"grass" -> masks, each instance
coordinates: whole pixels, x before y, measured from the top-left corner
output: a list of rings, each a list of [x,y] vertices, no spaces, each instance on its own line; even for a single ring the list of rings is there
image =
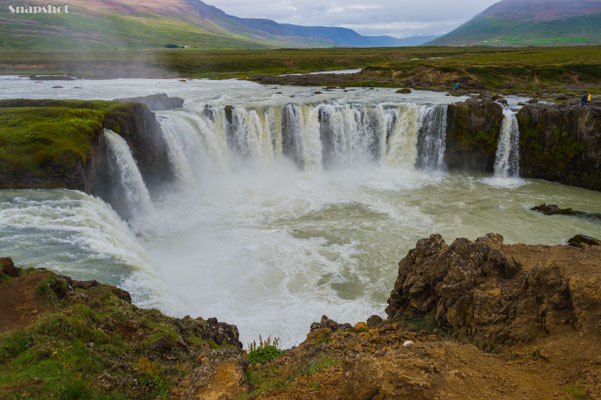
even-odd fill
[[[285,355],[286,351],[279,349],[279,339],[269,337],[264,341],[260,335],[258,344],[255,340],[249,345],[249,351],[247,355],[247,358],[251,365],[254,365],[258,363],[264,363],[272,361],[277,358],[281,356]]]
[[[52,312],[24,328],[0,334],[0,398],[59,399],[123,400],[132,398],[143,399],[164,399],[182,375],[190,372],[198,363],[195,356],[210,348],[199,326],[203,323],[192,319],[176,321],[153,310],[142,310],[118,298],[108,286],[100,285],[85,291],[87,304],[75,302],[67,294],[60,302],[51,305]],[[62,278],[52,275],[32,290],[31,297],[42,304],[47,304],[48,296],[60,296],[66,283]],[[168,350],[151,346],[147,339],[169,331],[177,342],[186,343],[189,348]],[[101,374],[108,374],[118,380],[122,380],[123,384],[109,387],[99,384],[97,380]]]
[[[447,88],[456,80],[478,82],[489,90],[533,92],[548,90],[574,92],[579,91],[570,87],[593,83],[592,93],[601,92],[598,83],[601,79],[601,46],[544,48],[454,47],[424,47],[387,48],[274,49],[230,50],[168,49],[130,51],[52,52],[28,51],[0,51],[0,74],[41,74],[46,73],[67,74],[83,77],[172,77],[195,78],[241,78],[259,74],[275,75],[337,69],[365,68],[364,73],[354,82],[344,83],[348,86],[384,86],[393,87],[406,86],[410,81],[415,87]]]

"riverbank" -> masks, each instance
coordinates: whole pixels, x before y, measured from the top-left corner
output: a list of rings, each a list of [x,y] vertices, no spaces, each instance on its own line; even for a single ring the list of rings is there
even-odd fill
[[[505,94],[517,94],[563,100],[562,94],[577,95],[586,91],[596,94],[601,93],[600,78],[601,46],[554,48],[423,47],[348,49],[350,48],[211,51],[188,49],[162,50],[79,53],[1,52],[0,74],[64,74],[82,78],[125,78],[129,77],[148,78],[209,78],[213,79],[236,78],[250,79],[267,84],[359,87],[391,87],[449,91],[458,80],[461,89],[470,92],[493,91]],[[344,69],[363,68],[360,73],[348,75],[326,75],[280,76],[285,74]]]
[[[388,302],[387,320],[374,316],[354,327],[324,318],[313,324],[303,344],[283,351],[269,340],[243,353],[235,327],[212,320],[167,318],[155,310],[142,310],[130,304],[127,292],[94,282],[77,282],[44,270],[16,269],[8,259],[2,259],[0,295],[13,312],[2,312],[0,351],[0,394],[7,397],[113,399],[127,398],[154,399],[306,399],[323,398],[360,400],[409,396],[418,399],[442,398],[541,399],[600,398],[599,335],[601,300],[601,248],[591,247],[504,245],[501,236],[491,234],[472,242],[462,238],[448,245],[437,234],[420,241],[399,264],[398,278]]]

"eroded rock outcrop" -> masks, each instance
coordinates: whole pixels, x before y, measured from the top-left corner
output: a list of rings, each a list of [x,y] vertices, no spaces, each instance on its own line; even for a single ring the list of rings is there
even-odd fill
[[[428,315],[432,317],[442,326],[449,327],[452,331],[470,337],[477,337],[500,343],[526,342],[541,335],[568,329],[596,326],[601,325],[601,315],[593,316],[586,310],[597,309],[601,304],[601,297],[587,296],[589,300],[585,308],[582,303],[574,304],[573,298],[584,294],[573,292],[580,287],[579,267],[574,258],[569,264],[563,259],[551,256],[538,257],[533,264],[532,253],[541,252],[541,248],[522,246],[517,253],[515,247],[504,245],[501,235],[490,234],[473,242],[466,239],[458,239],[448,246],[440,235],[433,235],[429,238],[420,240],[417,245],[399,264],[399,274],[386,311],[389,317],[409,320]],[[572,251],[569,247],[561,246],[555,250],[568,254]],[[592,279],[601,287],[601,276],[598,272]],[[589,249],[592,260],[600,255]]]

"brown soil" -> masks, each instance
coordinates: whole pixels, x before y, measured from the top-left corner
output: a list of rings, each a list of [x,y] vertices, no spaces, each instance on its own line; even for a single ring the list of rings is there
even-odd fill
[[[25,327],[34,321],[50,312],[52,308],[48,305],[44,305],[37,301],[35,297],[35,288],[51,274],[49,271],[36,271],[19,278],[0,283],[0,333]]]
[[[538,264],[553,260],[559,265],[563,267],[568,274],[588,279],[595,278],[601,279],[601,247],[588,247],[584,249],[568,246],[552,246],[532,245],[517,244],[513,245],[502,245],[502,252],[508,256],[513,257],[520,262],[525,270],[530,270]]]

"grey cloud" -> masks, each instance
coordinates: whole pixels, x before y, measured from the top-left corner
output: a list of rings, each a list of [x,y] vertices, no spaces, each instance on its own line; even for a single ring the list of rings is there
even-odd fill
[[[274,0],[270,1],[258,0],[206,0],[206,2],[220,8],[229,14],[241,17],[260,18],[269,18],[278,22],[305,25],[318,25],[348,27],[364,35],[380,35],[385,34],[400,37],[419,35],[442,34],[456,28],[499,0],[461,0],[457,1],[443,0],[340,0],[326,1],[304,0]]]

